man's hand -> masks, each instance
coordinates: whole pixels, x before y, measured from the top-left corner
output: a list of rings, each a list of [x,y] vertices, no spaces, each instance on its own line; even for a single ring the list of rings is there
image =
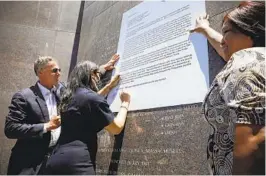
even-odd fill
[[[61,125],[61,117],[59,116],[53,116],[49,122],[45,123],[46,130],[49,131],[53,130],[57,128]]]
[[[109,61],[105,64],[103,65],[104,69],[108,71],[114,69],[114,66],[115,64],[118,60],[120,56],[118,54],[114,54],[116,55],[113,55]]]

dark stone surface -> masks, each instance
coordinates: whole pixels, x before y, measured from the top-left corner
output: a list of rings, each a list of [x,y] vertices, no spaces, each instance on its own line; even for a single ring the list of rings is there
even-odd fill
[[[76,31],[74,39],[74,43],[73,43],[71,59],[70,64],[68,75],[70,75],[72,71],[77,63],[77,58],[79,47],[80,38],[82,23],[84,9],[85,3],[85,1],[81,1],[80,6],[79,14],[78,15]]]
[[[57,58],[59,64],[64,74],[61,75],[61,80],[67,80],[69,68],[70,66],[70,62],[72,51],[73,43],[75,35],[74,33],[64,32],[57,32],[57,35],[55,39],[55,44],[53,56],[56,58]]]
[[[92,54],[96,51],[102,52],[96,56],[101,56],[101,58],[105,59],[110,57],[114,52],[116,52],[118,40],[119,40],[120,28],[123,12],[127,11],[130,8],[139,3],[139,1],[117,2],[104,2],[98,1],[100,2],[95,2],[86,7],[86,1],[84,10],[83,17],[81,32],[81,36],[79,50],[79,55],[78,59],[83,60],[93,58]],[[96,63],[101,63],[101,59],[99,60],[94,59]],[[112,7],[106,10],[107,6],[111,6]],[[105,50],[101,49],[105,47]],[[106,5],[103,3],[107,3]],[[102,36],[101,34],[105,34]]]
[[[223,67],[226,63],[217,53],[213,47],[209,44],[208,48],[209,54],[209,79],[211,84],[212,82],[215,77]],[[212,28],[221,33],[222,23],[223,18],[230,10],[230,9],[228,10],[223,12],[210,18],[210,24]],[[240,2],[229,2],[232,6],[236,6],[235,5]],[[224,3],[228,6],[227,2]]]
[[[39,1],[29,1],[25,2],[19,1],[2,1],[1,4],[2,8],[1,11],[0,22],[3,22],[11,24],[15,24],[31,26],[35,26],[36,17],[38,12],[38,7]]]
[[[223,12],[231,9],[235,7],[239,4],[239,1],[206,1],[206,10],[208,14],[209,14],[211,18],[212,17]]]
[[[1,157],[0,160],[1,164],[0,167],[1,175],[7,174],[6,173],[7,167],[9,159],[10,154],[10,150],[13,146],[15,144],[15,140],[8,140],[4,137],[0,137],[1,143],[1,149],[0,153]]]
[[[97,173],[102,174],[156,174],[160,175],[167,174],[207,174],[206,157],[206,140],[209,128],[201,114],[201,104],[193,104],[195,105],[179,106],[162,108],[131,112],[130,111],[124,133],[115,137],[110,136],[107,132],[103,131],[99,134],[99,151],[97,157]],[[33,62],[38,55],[51,55],[57,58],[62,69],[62,81],[66,80],[73,48],[73,41],[76,36],[77,19],[79,14],[80,2],[47,2],[38,1],[34,2],[0,2],[0,76],[0,94],[2,98],[0,102],[1,117],[0,122],[0,165],[0,174],[6,174],[7,165],[11,148],[15,142],[4,137],[3,131],[5,116],[7,115],[11,97],[16,91],[29,86],[37,80],[33,72]],[[80,37],[80,42],[78,60],[92,60],[99,64],[105,63],[116,51],[119,38],[120,28],[123,13],[141,2],[126,1],[122,2],[110,1],[103,2],[97,1],[93,2],[85,2],[82,27]],[[207,11],[211,16],[210,22],[212,27],[219,30],[223,12],[239,2],[207,2]],[[210,80],[212,80],[222,67],[224,63],[210,45],[209,47]]]
[[[0,83],[1,100],[0,109],[1,114],[0,125],[1,130],[0,131],[1,143],[0,147],[2,152],[0,154],[0,174],[6,174],[7,164],[8,164],[10,152],[15,140],[11,140],[4,137],[4,127],[5,117],[8,112],[8,107],[10,103],[11,98],[15,92],[23,88],[29,87],[31,85],[35,83],[37,79],[34,73],[33,68],[33,63],[37,56],[41,54],[42,56],[45,52],[48,55],[52,55],[54,44],[55,32],[47,30],[35,30],[34,28],[21,26],[3,25],[1,23],[0,28],[1,32],[5,37],[4,39],[0,38],[1,44],[1,49],[3,46],[4,49],[0,51],[0,58],[1,56],[0,65]],[[46,46],[53,47],[46,50]]]
[[[4,7],[4,3],[0,3],[0,22],[4,22],[5,12]]]
[[[219,14],[214,16],[211,18],[210,18],[209,22],[210,20],[210,25],[217,31],[221,33],[222,26],[222,22],[223,18],[230,10],[226,11],[225,11]]]
[[[79,8],[72,8],[75,7],[79,7],[80,5],[80,1],[65,1],[61,3],[61,9],[60,18],[58,26],[58,29],[61,30],[70,32],[74,32],[76,31],[77,23],[79,12]]]
[[[117,1],[97,1],[95,2],[93,3],[95,4],[91,4],[95,7],[96,7],[96,14],[95,12],[94,17],[98,16],[99,15],[112,6],[114,4],[119,2]]]
[[[91,4],[95,2],[96,1],[85,1],[84,9],[91,5]]]
[[[96,10],[96,8],[94,8],[94,5],[96,2],[93,3],[88,6],[86,6],[86,4],[89,2],[85,2],[85,5],[84,9],[82,22],[81,35],[85,35],[89,33],[91,27],[93,16]]]
[[[16,26],[4,24],[0,24],[1,37],[4,35],[3,39],[1,38],[1,46],[3,49],[0,53],[1,59],[0,61],[1,65],[0,67],[3,72],[1,75],[1,80],[4,84],[0,85],[0,90],[8,90],[14,92],[35,82],[36,78],[33,71],[33,63],[36,58],[40,55],[53,55],[54,45],[54,39],[56,35],[55,31],[40,29],[37,30],[33,28],[24,26]],[[22,77],[27,79],[27,81],[23,80]]]
[[[56,29],[59,19],[60,12],[60,8],[61,2],[59,1],[52,1],[54,2],[48,1],[39,1],[39,5],[38,10],[39,8],[36,20],[36,27],[48,28],[54,30]]]
[[[98,174],[133,174],[162,175],[181,174],[193,174],[191,175],[207,174],[206,169],[207,167],[204,152],[197,152],[200,151],[204,151],[206,147],[206,143],[201,142],[207,140],[207,125],[200,112],[201,106],[200,104],[193,104],[193,105],[170,107],[129,113],[124,133],[114,138],[110,136],[107,132],[102,132],[99,136],[98,163]]]
[[[54,2],[35,1],[29,2],[1,2],[0,3],[0,76],[0,94],[1,98],[0,105],[0,114],[2,118],[0,118],[0,175],[6,174],[11,148],[13,147],[15,140],[7,139],[4,134],[4,128],[5,118],[8,113],[8,107],[10,104],[11,98],[15,92],[22,89],[30,86],[36,82],[37,80],[33,70],[33,63],[37,58],[39,56],[48,55],[56,57],[62,69],[62,81],[66,81],[72,53],[75,33],[75,29],[77,26],[77,17],[71,15],[70,19],[61,15],[61,8],[64,3],[68,4],[72,2],[62,2],[58,1]],[[80,2],[74,2],[71,6],[71,14],[75,11],[79,12],[80,6]],[[71,31],[61,31],[66,29],[64,24],[71,26]],[[65,23],[59,23],[59,17],[62,16],[61,20]],[[63,27],[59,30],[58,25]]]
[[[123,13],[129,9],[134,5],[141,2],[132,2],[129,1],[125,2],[117,2],[112,5],[109,9],[105,10],[99,14],[95,9],[99,9],[103,10],[105,6],[110,5],[110,3],[104,6],[102,2],[96,2],[84,10],[83,20],[81,32],[81,38],[79,52],[79,58],[78,56],[79,61],[88,59],[94,61],[99,64],[105,62],[116,52],[117,48],[117,44],[119,39],[120,29],[121,22]]]
[[[170,107],[131,112],[129,113],[124,133],[114,137],[103,131],[99,134],[99,148],[97,156],[97,174],[155,174],[159,175],[172,174],[191,174],[195,175],[204,174],[208,174],[206,156],[206,148],[209,129],[201,112],[201,103],[192,105]],[[119,2],[113,3],[110,7],[110,3],[105,4],[94,2],[89,5],[85,5],[79,50],[78,61],[90,60],[100,64],[105,63],[116,51],[119,38],[122,17],[123,13],[141,2]],[[210,22],[212,27],[216,29],[220,29],[221,19],[225,10],[228,9],[239,2],[210,2],[206,2],[207,11],[211,16]],[[209,44],[209,51],[210,83],[225,63],[221,59]],[[109,6],[108,10],[102,7]]]
[[[224,66],[226,63],[217,53],[214,49],[214,48],[211,47],[209,43],[208,47],[209,61],[209,83],[211,84],[215,77],[220,71]]]

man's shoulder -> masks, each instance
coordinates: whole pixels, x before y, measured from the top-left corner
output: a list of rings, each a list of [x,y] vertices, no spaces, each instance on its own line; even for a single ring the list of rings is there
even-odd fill
[[[22,94],[26,96],[30,96],[34,95],[34,91],[35,87],[33,86],[26,88],[22,90],[21,91]]]
[[[21,96],[25,98],[27,97],[34,96],[35,96],[34,89],[36,88],[34,86],[30,86],[32,87],[25,88],[21,90],[20,90],[13,95],[16,96]]]

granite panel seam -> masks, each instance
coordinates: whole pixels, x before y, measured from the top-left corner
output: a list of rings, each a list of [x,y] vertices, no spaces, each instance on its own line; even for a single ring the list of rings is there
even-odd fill
[[[43,30],[50,31],[61,32],[76,33],[76,31],[61,30],[57,29],[52,29],[41,27],[35,27],[26,25],[16,24],[11,24],[3,22],[0,22],[0,25],[6,25],[13,26],[17,27],[30,28],[38,30],[38,29]]]

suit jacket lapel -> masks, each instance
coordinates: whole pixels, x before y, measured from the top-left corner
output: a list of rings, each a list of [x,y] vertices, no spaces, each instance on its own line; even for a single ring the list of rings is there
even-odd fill
[[[50,119],[49,118],[49,114],[47,106],[44,98],[41,92],[37,83],[36,83],[34,87],[33,86],[33,91],[36,96],[36,100],[42,112],[43,116],[43,117],[47,123]]]
[[[59,84],[56,90],[54,91],[53,92],[56,99],[57,107],[57,112],[59,115],[60,112],[59,107],[61,99],[60,98],[62,94],[66,87],[65,86],[62,82],[59,82]]]

